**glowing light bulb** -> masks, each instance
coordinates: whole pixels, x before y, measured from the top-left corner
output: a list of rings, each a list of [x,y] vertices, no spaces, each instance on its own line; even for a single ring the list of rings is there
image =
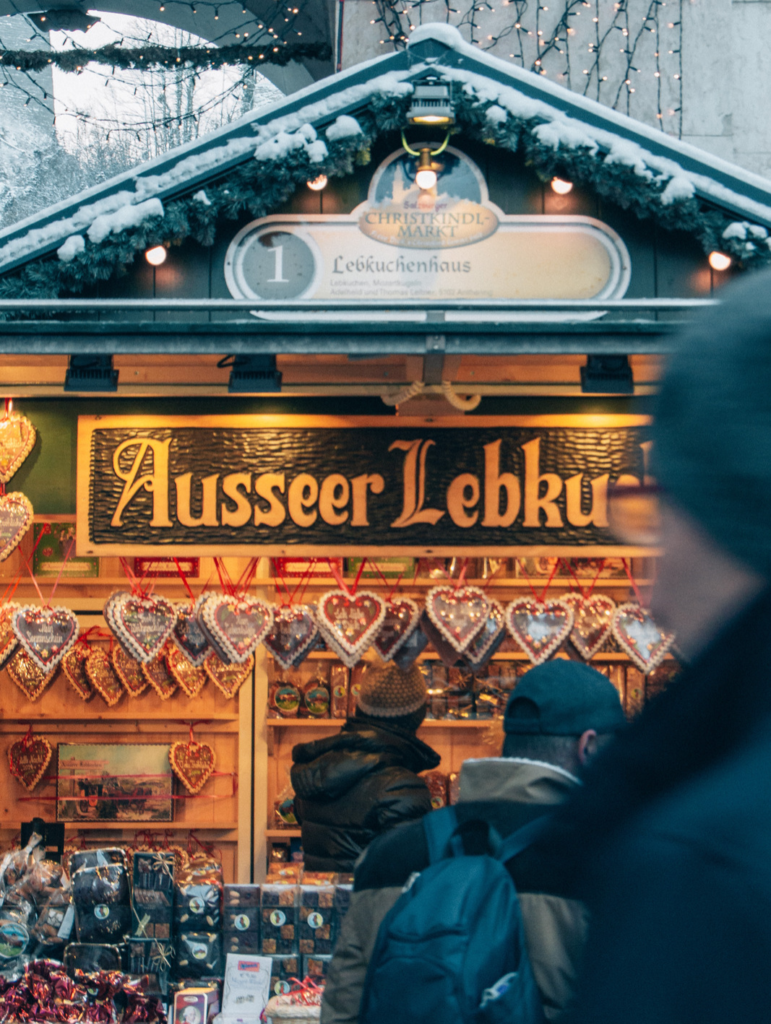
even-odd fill
[[[325,188],[328,182],[328,179],[326,175],[321,174],[316,178],[307,182],[307,187],[314,191],[319,191]]]
[[[566,195],[572,191],[573,187],[573,183],[569,181],[554,177],[551,181],[551,187],[554,192],[560,195]]]
[[[416,183],[421,190],[430,190],[436,185],[437,179],[436,171],[431,168],[424,168],[419,170],[416,175]]]
[[[145,257],[148,263],[153,266],[159,266],[163,264],[167,257],[167,251],[165,247],[161,245],[148,249],[145,253]]]
[[[731,256],[725,253],[716,250],[711,252],[708,257],[708,261],[712,269],[721,272],[726,270],[731,266],[732,260]]]

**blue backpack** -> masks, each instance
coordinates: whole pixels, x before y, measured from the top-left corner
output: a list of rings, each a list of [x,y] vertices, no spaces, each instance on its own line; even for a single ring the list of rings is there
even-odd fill
[[[360,1024],[544,1024],[543,1009],[525,946],[524,931],[516,888],[505,864],[532,843],[543,828],[542,818],[529,823],[503,841],[487,823],[474,821],[459,827],[453,807],[429,813],[424,819],[430,865],[408,882],[404,892],[382,921],[368,969],[359,1016]],[[480,827],[486,830],[489,854],[466,855],[462,835]]]

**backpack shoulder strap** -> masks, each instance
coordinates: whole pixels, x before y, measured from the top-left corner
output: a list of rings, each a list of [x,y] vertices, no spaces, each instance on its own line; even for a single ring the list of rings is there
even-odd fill
[[[545,814],[529,822],[504,839],[498,852],[496,859],[505,864],[522,852],[540,837],[546,830],[547,826],[551,819],[552,814]]]
[[[458,825],[457,816],[455,810],[451,805],[442,809],[430,812],[424,816],[422,820],[428,848],[429,863],[433,864],[443,859],[446,855],[447,847]]]

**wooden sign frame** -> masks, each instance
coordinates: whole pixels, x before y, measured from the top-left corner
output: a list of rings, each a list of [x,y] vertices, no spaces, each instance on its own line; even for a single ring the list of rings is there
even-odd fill
[[[77,505],[78,555],[120,555],[159,556],[174,552],[201,556],[226,555],[248,556],[321,557],[348,555],[382,556],[392,554],[442,557],[484,555],[497,556],[559,554],[576,557],[653,555],[652,549],[605,543],[562,543],[556,536],[553,542],[503,544],[483,541],[475,543],[368,543],[368,530],[363,529],[360,542],[293,543],[187,542],[174,536],[167,544],[147,543],[137,536],[127,536],[124,542],[94,540],[91,528],[91,505],[95,436],[100,431],[137,431],[137,439],[151,431],[205,428],[239,431],[256,430],[372,430],[388,432],[443,431],[505,431],[510,428],[616,431],[650,426],[651,417],[635,415],[568,414],[556,415],[492,417],[480,416],[437,417],[408,417],[372,416],[360,417],[259,415],[249,416],[80,416],[78,422]],[[461,517],[470,506],[461,486],[458,511]],[[407,452],[408,441],[401,441],[402,451]],[[139,478],[140,468],[135,470],[133,483]],[[319,465],[319,480],[326,469]],[[441,540],[441,529],[437,529],[437,540]],[[191,507],[188,489],[188,515]],[[405,495],[407,472],[404,468]]]

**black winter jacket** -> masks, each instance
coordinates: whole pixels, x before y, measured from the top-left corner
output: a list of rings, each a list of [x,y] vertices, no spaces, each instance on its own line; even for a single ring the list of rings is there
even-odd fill
[[[583,789],[556,814],[551,835],[540,841],[540,863],[566,855],[575,893],[586,898],[593,920],[573,1023],[578,1024],[728,1024],[766,1024],[771,1014],[771,604],[771,591],[766,592],[732,622],[683,675],[645,709],[618,744],[597,758],[585,776]]]
[[[339,734],[329,738],[295,746],[293,750],[292,784],[295,792],[295,813],[301,824],[306,868],[311,870],[351,872],[358,856],[375,836],[399,823],[420,817],[432,809],[427,785],[416,773],[438,767],[441,758],[413,734],[379,720],[376,725],[371,719],[355,719],[347,721]]]

